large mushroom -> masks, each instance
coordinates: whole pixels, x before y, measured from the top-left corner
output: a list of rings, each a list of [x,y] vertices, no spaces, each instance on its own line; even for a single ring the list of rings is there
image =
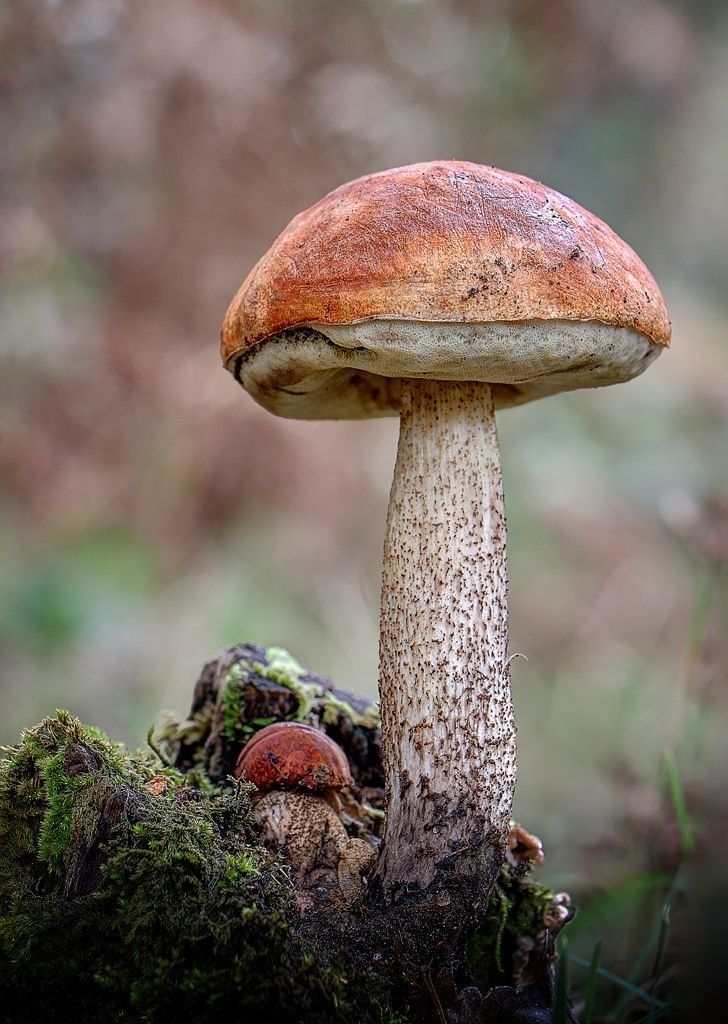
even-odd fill
[[[400,436],[387,522],[381,606],[380,691],[388,806],[384,845],[377,872],[388,896],[450,877],[474,879],[486,894],[503,858],[516,776],[515,730],[509,677],[505,522],[495,410],[564,391],[623,382],[641,373],[669,342],[670,326],[660,292],[640,258],[606,224],[561,194],[523,176],[461,161],[436,161],[385,171],[345,184],[293,219],[245,280],[227,312],[222,331],[223,362],[252,397],[278,415],[307,419],[400,416]]]

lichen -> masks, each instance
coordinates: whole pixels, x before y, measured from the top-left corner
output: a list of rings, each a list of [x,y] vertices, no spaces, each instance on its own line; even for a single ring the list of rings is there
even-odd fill
[[[363,711],[358,711],[349,703],[331,692],[326,692],[323,697],[323,704],[322,719],[325,724],[334,724],[338,715],[342,715],[350,719],[353,724],[368,729],[377,729],[380,725],[379,709],[376,703],[372,703]]]
[[[298,721],[304,721],[308,716],[315,701],[323,696],[324,690],[320,683],[305,679],[307,671],[288,651],[280,647],[269,647],[266,651],[266,665],[257,663],[252,666],[254,670],[269,680],[285,687],[293,693],[299,703],[294,718]]]
[[[180,724],[169,715],[168,721],[174,724],[176,732],[176,738],[190,745],[203,742],[210,730],[213,720],[214,708],[210,706],[203,709]],[[163,723],[162,728],[167,724]]]
[[[167,763],[172,763],[181,746],[186,747],[191,764],[201,766],[204,758],[204,747],[212,726],[214,715],[214,705],[208,704],[190,714],[188,718],[180,721],[174,713],[167,711],[161,714],[159,720],[149,731],[148,743],[159,757]]]
[[[309,677],[308,671],[286,649],[279,647],[270,647],[265,650],[266,663],[254,662],[250,667],[258,674],[289,689],[297,697],[298,705],[294,718],[298,721],[306,721],[316,702],[320,701],[322,706],[321,717],[324,723],[333,724],[339,714],[351,720],[354,725],[375,729],[379,727],[379,710],[374,702],[363,711],[358,711],[348,702],[330,691],[325,691],[322,685]]]

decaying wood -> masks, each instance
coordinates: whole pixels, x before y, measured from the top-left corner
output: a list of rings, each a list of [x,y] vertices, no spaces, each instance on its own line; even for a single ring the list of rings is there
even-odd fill
[[[246,665],[241,684],[241,726],[252,726],[255,722],[293,720],[299,713],[299,699],[291,689],[256,672],[250,665],[267,663],[267,649],[251,644],[239,644],[226,649],[216,658],[205,665],[195,685],[192,703],[187,721],[206,723],[202,737],[195,733],[193,739],[185,740],[183,729],[175,743],[174,764],[183,770],[189,770],[195,763],[200,740],[203,744],[202,765],[208,777],[217,782],[232,774],[243,746],[250,734],[243,734],[231,740],[225,729],[223,700],[226,682],[233,665]],[[372,709],[372,700],[339,688],[330,679],[307,671],[301,681],[320,693],[311,697],[310,706],[303,720],[319,726],[346,752],[355,781],[359,787],[371,791],[372,800],[377,801],[383,785],[381,761],[381,735],[376,717],[370,723],[366,716]]]

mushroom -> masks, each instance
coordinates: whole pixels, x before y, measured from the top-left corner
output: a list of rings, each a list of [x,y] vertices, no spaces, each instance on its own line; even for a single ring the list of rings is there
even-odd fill
[[[506,861],[511,868],[522,869],[526,867],[542,865],[544,861],[543,846],[540,838],[530,833],[519,824],[512,822],[509,829],[506,847]]]
[[[495,410],[569,390],[623,382],[642,372],[669,342],[670,326],[658,286],[633,250],[604,223],[563,195],[523,176],[461,161],[436,161],[376,173],[341,186],[292,221],[246,278],[227,312],[222,331],[223,362],[255,400],[278,415],[307,419],[400,416],[400,437],[387,521],[381,603],[380,694],[388,806],[384,845],[376,871],[387,894],[425,887],[444,876],[474,878],[486,895],[504,857],[516,775],[516,737],[509,676],[505,521]]]
[[[322,731],[304,723],[284,721],[268,725],[256,732],[243,749],[236,764],[235,776],[239,777],[242,772],[259,790],[290,789],[319,793],[340,791],[353,785],[349,764],[344,751]]]
[[[266,845],[282,850],[296,880],[302,888],[308,888],[336,872],[344,900],[352,903],[364,886],[364,873],[370,869],[375,852],[369,844],[359,839],[350,839],[331,802],[337,792],[353,785],[347,758],[341,748],[325,734],[309,725],[293,722],[280,722],[265,727],[255,734],[241,752],[234,774],[253,783],[262,795],[255,800],[254,812]]]

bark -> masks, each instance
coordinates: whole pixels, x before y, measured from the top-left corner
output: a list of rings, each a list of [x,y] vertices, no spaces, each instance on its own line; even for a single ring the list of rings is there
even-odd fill
[[[516,776],[515,730],[508,667],[506,537],[499,453],[491,390],[487,383],[403,381],[400,438],[387,522],[381,607],[380,696],[388,807],[384,847],[379,866],[379,879],[390,898],[403,889],[423,889],[446,876],[477,881],[482,896],[486,896],[502,862]]]

